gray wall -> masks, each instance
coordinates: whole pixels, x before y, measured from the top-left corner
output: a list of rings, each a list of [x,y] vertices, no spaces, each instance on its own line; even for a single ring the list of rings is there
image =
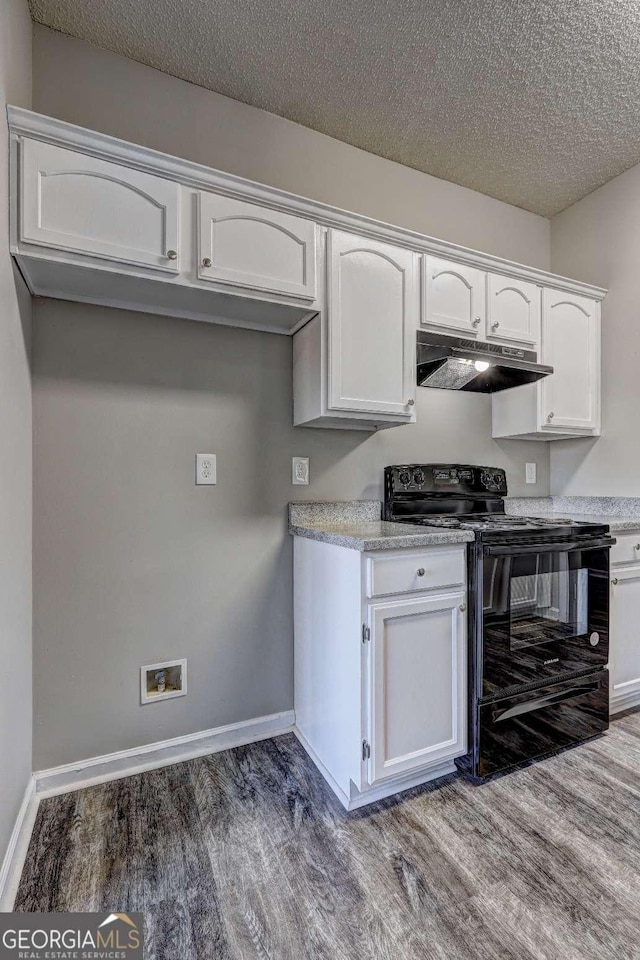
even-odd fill
[[[38,111],[154,148],[379,219],[545,269],[549,267],[549,221],[476,192],[393,163],[283,119],[177,79],[107,51],[36,24],[34,28],[34,104]]]
[[[417,424],[376,433],[292,428],[291,343],[289,338],[53,301],[36,305],[34,328],[35,518],[35,766],[39,769],[292,707],[291,543],[286,533],[286,504],[291,497],[330,499],[380,495],[383,465],[408,460],[470,461],[506,466],[513,494],[548,494],[548,450],[545,444],[491,441],[490,398],[434,391],[418,391]],[[319,198],[541,266],[548,264],[546,220],[409,170],[75,40],[35,28],[35,109]],[[138,672],[140,664],[175,656],[189,658],[189,693],[186,698],[139,707]],[[214,488],[196,488],[192,479],[196,451],[217,453],[219,482]],[[311,456],[312,484],[307,488],[290,486],[291,455]],[[525,460],[537,460],[539,484],[524,487]]]
[[[3,0],[0,4],[0,657],[3,673],[3,685],[0,697],[0,864],[31,773],[31,491],[31,396],[28,352],[29,348],[31,300],[18,274],[14,271],[8,249],[8,139],[5,115],[5,102],[29,107],[31,94],[31,27],[26,0]]]
[[[640,246],[640,165],[628,170],[554,218],[552,222],[552,263],[553,271],[607,287],[609,291],[602,308],[602,436],[596,440],[574,440],[551,444],[552,492],[558,494],[640,497],[640,446],[636,431],[640,415],[640,305],[639,284]]]

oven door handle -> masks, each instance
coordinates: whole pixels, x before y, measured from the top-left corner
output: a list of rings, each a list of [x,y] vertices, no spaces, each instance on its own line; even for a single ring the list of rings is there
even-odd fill
[[[590,683],[564,692],[549,694],[527,702],[518,704],[502,711],[494,711],[492,717],[493,723],[498,722],[512,718],[516,716],[536,711],[550,705],[556,704],[573,699],[598,690],[600,685],[599,681],[594,681]]]
[[[616,542],[615,538],[609,537],[580,541],[548,542],[537,544],[528,543],[524,544],[494,545],[485,545],[483,549],[484,555],[497,556],[517,556],[527,554],[537,554],[559,552],[568,552],[576,550],[584,551],[602,548],[611,548]]]

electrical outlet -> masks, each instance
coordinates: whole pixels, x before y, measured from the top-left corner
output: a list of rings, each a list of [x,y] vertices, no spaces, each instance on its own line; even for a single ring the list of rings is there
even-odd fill
[[[297,485],[309,485],[310,465],[309,458],[297,457],[292,457],[292,484]]]
[[[217,474],[216,455],[212,454],[196,454],[196,485],[215,485],[217,481]]]
[[[525,474],[526,484],[535,484],[537,477],[537,465],[534,461],[533,463],[526,463]]]

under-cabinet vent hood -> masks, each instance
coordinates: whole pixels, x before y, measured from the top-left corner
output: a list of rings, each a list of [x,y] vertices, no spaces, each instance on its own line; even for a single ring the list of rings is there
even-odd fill
[[[417,385],[426,387],[488,393],[496,392],[536,381],[553,373],[553,367],[537,363],[537,352],[520,348],[468,340],[420,331],[417,335]]]

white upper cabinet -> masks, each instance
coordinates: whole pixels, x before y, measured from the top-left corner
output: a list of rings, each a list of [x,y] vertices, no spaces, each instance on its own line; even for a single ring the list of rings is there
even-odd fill
[[[209,193],[200,193],[198,198],[199,210],[198,278],[255,291],[311,301],[316,299],[316,226],[312,221],[233,198]]]
[[[544,287],[542,298],[541,348],[539,355],[541,362],[554,368],[554,373],[534,383],[495,394],[492,398],[493,436],[545,440],[600,435],[600,302],[592,299]]]
[[[554,367],[554,374],[540,381],[541,413],[541,426],[544,431],[556,431],[564,429],[596,434],[600,428],[600,337],[599,304],[593,300],[545,288],[543,295],[542,362]]]
[[[466,752],[467,734],[466,711],[466,684],[465,591],[444,596],[397,601],[370,606],[370,740],[371,750],[368,779],[370,784],[418,769],[429,763],[462,755]]]
[[[415,361],[416,332],[419,316],[418,255],[409,250],[331,229],[328,236],[327,258],[328,276],[329,366],[329,405],[330,410],[409,419],[413,416],[416,378]]]
[[[180,188],[177,183],[110,162],[30,139],[24,139],[19,146],[21,165],[19,239],[21,243],[135,266],[176,275],[179,271],[179,228]]]
[[[429,256],[424,256],[422,269],[423,309],[422,321],[423,325],[440,329],[447,334],[484,339],[485,327],[485,307],[486,273],[475,268]]]
[[[487,340],[512,342],[524,345],[527,349],[535,349],[539,343],[540,333],[540,307],[541,303],[540,288],[533,283],[490,273],[488,277],[487,290]]]

